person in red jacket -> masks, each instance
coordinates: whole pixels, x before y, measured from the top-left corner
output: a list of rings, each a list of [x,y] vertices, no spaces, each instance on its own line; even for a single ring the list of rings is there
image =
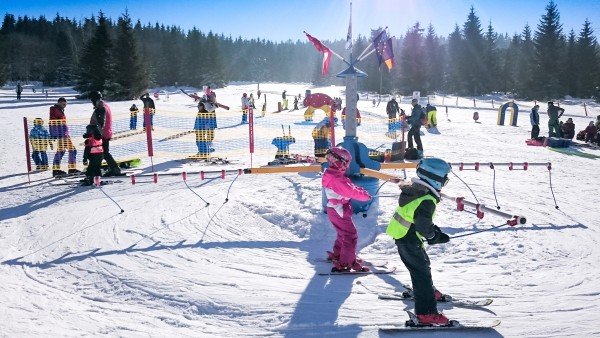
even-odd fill
[[[104,176],[123,176],[118,165],[112,156],[109,151],[109,143],[112,136],[112,114],[110,106],[102,100],[102,94],[97,91],[93,91],[89,96],[94,107],[94,111],[90,120],[90,125],[97,125],[102,135],[102,143],[104,160],[107,162],[109,169]]]
[[[66,98],[60,97],[55,105],[50,107],[49,120],[49,129],[50,137],[57,140],[57,150],[54,157],[52,171],[53,176],[65,175],[67,173],[61,170],[61,162],[66,150],[68,152],[68,173],[71,174],[80,173],[76,168],[76,156],[77,152],[70,137],[65,112],[64,113],[67,103]]]

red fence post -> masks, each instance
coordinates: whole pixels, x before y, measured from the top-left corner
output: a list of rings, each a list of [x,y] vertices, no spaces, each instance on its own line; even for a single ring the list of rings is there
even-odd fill
[[[252,161],[254,150],[254,129],[253,125],[254,121],[253,116],[253,110],[250,106],[248,109],[248,114],[249,134],[249,148],[251,159],[250,167],[252,167]]]
[[[27,118],[23,116],[24,130],[25,141],[26,159],[27,166],[28,180],[30,184],[30,178],[29,174],[32,170],[31,165],[31,161],[29,141],[29,133],[28,129]]]

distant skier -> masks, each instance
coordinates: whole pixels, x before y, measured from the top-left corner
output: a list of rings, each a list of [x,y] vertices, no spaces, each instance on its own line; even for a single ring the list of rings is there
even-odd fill
[[[129,110],[130,112],[130,130],[136,130],[137,128],[137,118],[139,111],[139,110],[135,104],[132,104],[132,105]]]
[[[539,114],[538,109],[539,111],[539,105],[535,105],[532,109],[530,115],[530,122],[532,126],[531,135],[531,139],[534,140],[538,140],[540,130],[539,125]]]
[[[48,162],[47,149],[48,147],[53,148],[49,132],[43,127],[44,123],[43,119],[39,118],[35,118],[33,122],[34,126],[30,132],[29,136],[30,142],[32,146],[32,158],[36,166],[36,170],[49,170]]]
[[[564,114],[565,110],[554,105],[554,104],[551,100],[548,104],[548,108],[547,112],[549,119],[548,123],[549,133],[549,137],[560,137],[561,132],[559,128],[559,118]]]
[[[326,117],[316,125],[312,131],[312,136],[314,143],[314,153],[315,157],[324,157],[331,144],[329,137],[330,137],[330,117]],[[337,122],[337,118],[335,118],[333,122]]]
[[[293,106],[294,104],[293,111],[298,110],[299,110],[298,106],[299,98],[296,96],[294,96],[294,99]]]
[[[393,120],[395,121],[397,119],[397,115],[400,111],[399,106],[394,96],[387,104],[386,107],[386,112],[390,121]],[[375,106],[375,98],[373,102]]]
[[[437,108],[434,106],[428,103],[426,106],[426,111],[428,123],[428,129],[433,128],[437,128]]]
[[[241,124],[247,124],[248,122],[248,115],[250,107],[250,102],[247,93],[243,93],[241,100],[242,108],[242,117]]]
[[[217,127],[216,111],[208,112],[205,108],[205,103],[199,101],[198,106],[198,110],[195,121],[194,128],[196,143],[198,151],[197,156],[201,159],[207,159],[210,157],[210,153],[214,152],[212,145],[215,135],[214,131]]]
[[[411,103],[413,107],[409,121],[411,126],[407,135],[408,139],[408,147],[413,149],[413,139],[416,144],[417,148],[417,155],[419,158],[423,156],[423,148],[420,136],[420,129],[422,124],[422,120],[424,113],[422,108],[419,104],[417,99],[412,99]]]
[[[450,240],[449,236],[433,223],[433,218],[437,205],[441,198],[440,192],[448,181],[448,174],[451,169],[449,164],[443,160],[433,157],[420,160],[417,166],[417,177],[413,178],[410,186],[402,187],[398,206],[385,232],[394,239],[401,259],[410,273],[415,304],[415,312],[421,325],[446,325],[450,322],[443,314],[437,312],[437,303],[443,296],[433,285],[430,261],[424,246],[424,240],[430,245],[446,243]]]
[[[363,266],[361,261],[356,256],[356,249],[358,237],[356,229],[352,219],[353,211],[350,200],[367,201],[371,199],[370,194],[364,189],[353,184],[352,182],[345,174],[351,160],[351,155],[346,149],[339,147],[334,147],[327,151],[326,156],[329,166],[324,172],[322,178],[322,183],[327,199],[327,207],[326,211],[329,219],[336,230],[337,236],[333,246],[333,250],[328,252],[328,259],[332,260],[333,264],[332,271],[338,272],[351,271],[369,271],[368,267]]]
[[[21,100],[21,94],[23,90],[23,88],[19,82],[16,87],[17,100]]]
[[[284,90],[282,94],[282,110],[288,110],[288,101],[286,93],[286,90]]]
[[[153,118],[155,114],[155,105],[154,101],[150,96],[148,92],[139,97],[141,101],[142,99],[144,110],[143,129],[145,132],[147,124],[145,110],[149,108],[150,118],[150,125],[152,129],[153,130],[154,130],[153,125]]]
[[[77,152],[70,137],[65,111],[67,104],[67,100],[61,96],[54,105],[49,109],[49,129],[50,135],[53,139],[57,139],[57,147],[53,162],[53,176],[58,176],[66,174],[66,172],[61,170],[61,161],[66,151],[68,151],[68,173],[71,174],[80,173],[76,168],[76,158]]]

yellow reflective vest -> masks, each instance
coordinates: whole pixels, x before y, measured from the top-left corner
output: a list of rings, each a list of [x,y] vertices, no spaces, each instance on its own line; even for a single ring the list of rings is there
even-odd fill
[[[426,200],[431,200],[437,206],[437,200],[433,196],[426,194],[418,198],[403,206],[398,206],[386,229],[386,233],[396,240],[404,237],[407,234],[410,227],[414,222],[414,213],[421,203]],[[417,236],[423,241],[423,236],[417,232]]]

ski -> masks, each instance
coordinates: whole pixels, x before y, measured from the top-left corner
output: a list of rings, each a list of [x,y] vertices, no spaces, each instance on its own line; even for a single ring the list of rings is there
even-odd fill
[[[318,275],[359,275],[380,274],[391,274],[395,272],[396,268],[394,266],[393,268],[379,269],[372,269],[369,271],[346,271],[342,272],[332,271],[328,271],[318,272]]]
[[[361,264],[371,266],[378,267],[387,267],[388,263],[388,261],[375,261],[363,260]],[[328,263],[332,263],[334,262],[326,258],[317,258],[312,260],[313,262]]]
[[[409,318],[404,325],[391,325],[378,328],[380,332],[389,333],[396,333],[410,331],[426,330],[429,331],[458,330],[464,331],[467,330],[487,330],[498,326],[501,324],[501,320],[494,320],[487,323],[479,321],[468,321],[462,322],[454,320],[451,320],[449,324],[444,326],[429,326],[419,325],[416,315],[409,311],[405,311],[409,314]]]
[[[70,181],[56,182],[50,182],[47,184],[54,186],[73,186],[77,187],[78,186],[83,186],[80,184],[84,183],[79,180],[68,180]],[[107,181],[101,181],[101,186],[108,185],[116,183],[122,183],[125,181],[119,180],[111,180]],[[91,185],[89,186],[85,186],[88,187],[95,187],[95,185]]]
[[[463,299],[455,298],[449,295],[443,295],[441,299],[436,302],[441,303],[445,303],[452,304],[457,306],[466,307],[483,307],[488,306],[493,303],[493,299],[489,298],[478,300]],[[378,294],[378,298],[384,300],[414,300],[412,293],[408,291],[403,292],[389,293],[382,293]]]

